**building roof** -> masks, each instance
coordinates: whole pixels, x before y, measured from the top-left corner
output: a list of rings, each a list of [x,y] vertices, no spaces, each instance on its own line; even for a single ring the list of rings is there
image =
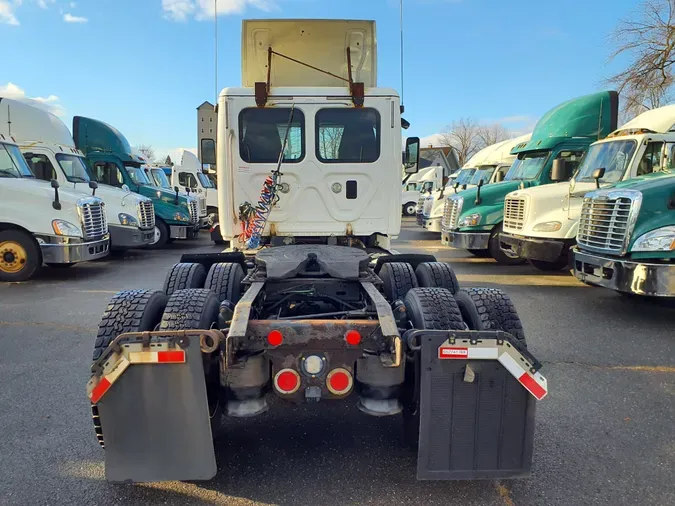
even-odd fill
[[[201,105],[197,107],[198,110],[204,108],[202,107],[207,106],[211,108],[212,110],[214,107],[215,106],[208,101],[206,101],[201,104]]]

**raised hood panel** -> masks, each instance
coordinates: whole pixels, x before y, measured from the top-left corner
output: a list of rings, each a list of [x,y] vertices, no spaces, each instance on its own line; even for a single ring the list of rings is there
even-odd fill
[[[346,49],[350,47],[353,78],[355,82],[364,82],[366,87],[377,87],[377,55],[375,25],[375,21],[349,20],[244,20],[242,30],[242,86],[247,87],[254,87],[255,82],[266,82],[268,71],[268,47],[277,52],[347,79],[348,75]],[[271,87],[290,86],[346,86],[346,83],[336,78],[301,65],[273,54],[270,77]]]
[[[600,140],[616,129],[618,112],[618,94],[614,91],[605,91],[576,98],[563,103],[548,111],[538,122],[529,141],[519,144],[512,150],[512,154],[517,154],[525,151],[551,149],[567,138],[578,137],[585,137]]]
[[[112,126],[101,121],[79,116],[73,117],[73,136],[76,147],[88,155],[93,152],[100,152],[113,153],[124,161],[139,163],[145,163],[142,158],[134,154],[128,141],[124,135]]]

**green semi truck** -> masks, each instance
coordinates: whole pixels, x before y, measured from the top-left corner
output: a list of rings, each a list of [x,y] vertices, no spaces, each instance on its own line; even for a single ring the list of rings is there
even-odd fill
[[[517,145],[512,151],[517,157],[503,182],[466,190],[450,196],[446,199],[441,229],[442,243],[454,248],[465,249],[477,256],[491,256],[501,264],[520,264],[523,260],[500,247],[500,236],[503,228],[505,195],[515,190],[564,181],[571,177],[590,144],[605,137],[617,128],[618,94],[614,91],[604,91],[569,100],[548,111],[538,122],[530,140]]]
[[[675,297],[675,175],[670,167],[674,167],[675,144],[663,143],[662,167],[668,167],[666,172],[657,172],[621,182],[608,189],[600,189],[589,193],[584,197],[576,246],[573,250],[575,276],[586,284],[608,288],[622,293],[662,297]]]
[[[109,185],[127,189],[152,199],[155,215],[154,237],[150,244],[151,248],[159,248],[174,239],[190,239],[196,237],[199,231],[199,207],[196,197],[180,195],[177,187],[174,192],[154,186],[141,166],[147,162],[133,152],[129,143],[122,133],[113,127],[101,121],[75,115],[73,119],[73,136],[76,147],[86,155],[89,167],[99,181]]]

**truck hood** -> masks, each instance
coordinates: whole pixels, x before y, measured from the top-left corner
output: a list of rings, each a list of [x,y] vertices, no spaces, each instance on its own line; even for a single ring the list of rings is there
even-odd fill
[[[139,187],[139,193],[144,196],[153,199],[158,199],[165,204],[172,205],[176,204],[175,192],[157,187],[144,185]],[[180,195],[179,191],[178,205],[187,207],[188,197]]]
[[[24,178],[18,179],[8,178],[2,182],[4,186],[5,181],[11,181],[14,190],[23,192],[45,199],[54,200],[55,192],[50,182],[31,178]],[[79,191],[74,188],[69,188],[64,185],[58,188],[59,198],[62,203],[67,203],[76,204],[79,199],[91,196],[91,190],[87,187],[90,192]]]
[[[141,195],[112,186],[98,183],[100,184],[96,190],[95,195],[103,199],[107,206],[108,212],[125,212],[129,213],[128,209],[132,209],[135,214],[135,207],[138,203],[148,199]],[[92,191],[89,187],[87,183],[71,183],[74,190],[91,195]],[[126,212],[123,208],[127,209]]]

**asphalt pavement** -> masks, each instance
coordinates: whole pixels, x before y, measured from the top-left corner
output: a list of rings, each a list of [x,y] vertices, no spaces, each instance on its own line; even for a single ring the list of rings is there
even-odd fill
[[[64,270],[45,269],[30,282],[0,285],[0,505],[85,504],[199,504],[256,505],[332,504],[525,505],[637,504],[650,505],[675,504],[675,305],[647,299],[622,297],[610,291],[583,286],[567,273],[543,274],[528,265],[509,267],[440,246],[438,235],[424,232],[408,219],[394,247],[401,252],[425,252],[452,263],[463,286],[499,286],[510,294],[524,323],[529,348],[542,363],[550,393],[537,407],[533,476],[520,480],[461,482],[416,482],[415,455],[402,444],[402,429],[399,417],[375,418],[364,415],[349,403],[328,403],[288,408],[274,403],[268,413],[250,420],[228,420],[215,442],[219,473],[211,482],[110,485],[104,480],[103,453],[94,436],[85,389],[96,327],[109,298],[119,289],[161,288],[167,269],[185,252],[217,251],[205,234],[197,241],[177,242],[162,251],[136,251]]]

